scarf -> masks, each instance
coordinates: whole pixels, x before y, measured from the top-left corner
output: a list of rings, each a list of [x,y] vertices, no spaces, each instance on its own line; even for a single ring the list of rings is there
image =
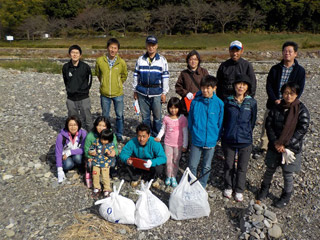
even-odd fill
[[[279,138],[276,142],[277,144],[284,145],[288,145],[294,133],[298,121],[300,106],[299,104],[300,102],[298,98],[296,98],[296,100],[290,104],[286,104],[284,100],[281,101],[280,105],[285,109],[290,109],[287,111],[289,111],[284,127]]]

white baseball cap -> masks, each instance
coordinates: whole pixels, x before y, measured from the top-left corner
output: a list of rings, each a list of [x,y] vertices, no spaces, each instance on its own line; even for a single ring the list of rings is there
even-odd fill
[[[236,40],[232,42],[231,41],[229,49],[231,49],[235,47],[239,49],[239,50],[243,49],[243,46],[241,42],[237,40]]]

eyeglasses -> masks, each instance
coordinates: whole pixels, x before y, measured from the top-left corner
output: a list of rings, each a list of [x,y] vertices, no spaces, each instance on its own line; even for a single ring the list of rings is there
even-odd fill
[[[282,94],[285,96],[286,95],[287,96],[288,95],[293,96],[298,95],[294,92],[288,92],[286,91]]]

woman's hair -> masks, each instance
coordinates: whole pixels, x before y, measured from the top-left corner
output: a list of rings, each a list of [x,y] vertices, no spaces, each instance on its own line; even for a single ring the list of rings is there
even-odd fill
[[[111,129],[106,129],[102,130],[99,136],[100,139],[105,140],[107,140],[110,144],[113,140],[113,133]]]
[[[68,131],[69,133],[69,130],[68,125],[71,120],[73,120],[77,123],[78,127],[78,130],[82,129],[81,128],[81,122],[79,118],[77,116],[73,115],[74,116],[69,116],[66,120],[64,129]]]
[[[201,61],[200,54],[195,50],[191,50],[193,51],[189,52],[186,58],[186,63],[189,65],[188,63],[190,58],[195,55],[198,59],[199,62],[198,65],[199,68]]]
[[[109,129],[111,129],[111,125],[109,121],[106,117],[102,116],[98,116],[100,117],[97,117],[94,123],[94,126],[92,130],[95,134],[100,134],[97,131],[97,127],[101,121],[105,123],[106,124],[106,128]]]
[[[174,106],[175,107],[179,109],[178,112],[177,116],[178,115],[179,116],[181,112],[181,103],[179,98],[175,97],[171,97],[169,101],[168,100],[167,109],[168,112],[171,116],[170,108]]]
[[[299,96],[300,92],[300,87],[297,83],[293,82],[289,82],[285,83],[281,88],[281,91],[280,91],[283,96],[283,94],[286,88],[289,88]]]

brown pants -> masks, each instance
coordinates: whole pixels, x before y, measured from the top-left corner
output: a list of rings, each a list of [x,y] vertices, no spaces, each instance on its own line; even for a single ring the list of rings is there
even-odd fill
[[[102,182],[104,189],[104,191],[112,191],[110,185],[110,181],[109,172],[110,168],[108,167],[104,168],[96,167],[98,166],[93,166],[92,174],[93,182],[93,188],[96,189],[101,189],[100,180],[100,171],[101,173],[102,178]]]

